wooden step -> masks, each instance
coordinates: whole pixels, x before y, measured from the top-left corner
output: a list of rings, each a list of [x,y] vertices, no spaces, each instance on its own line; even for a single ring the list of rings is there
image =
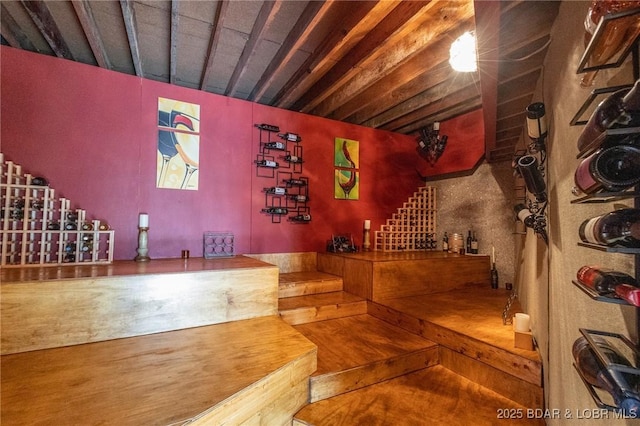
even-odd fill
[[[471,425],[478,426],[502,424],[511,424],[512,420],[500,419],[499,414],[522,413],[523,418],[517,420],[517,425],[545,425],[544,420],[527,417],[527,408],[448,370],[439,364],[413,373],[307,405],[295,415],[293,424],[298,426],[307,425],[323,426],[344,425],[365,425],[369,426],[384,425]]]
[[[316,346],[276,315],[129,338],[1,356],[2,392],[1,419],[8,425],[51,424],[63,425],[78,424],[156,425],[178,424],[259,424],[286,424],[307,401],[309,376],[316,368]]]
[[[302,272],[281,273],[279,276],[279,285],[278,294],[279,298],[283,298],[307,295],[312,294],[342,291],[343,289],[342,277],[318,271],[304,271]]]
[[[279,312],[281,317],[288,323],[292,325],[302,324],[316,321],[320,321],[367,313],[367,304],[366,299],[359,297],[343,291],[323,293],[279,299]]]
[[[310,402],[314,402],[377,383],[437,364],[439,360],[437,344],[375,318],[367,314],[299,325],[293,327],[318,346],[318,367],[310,381]]]

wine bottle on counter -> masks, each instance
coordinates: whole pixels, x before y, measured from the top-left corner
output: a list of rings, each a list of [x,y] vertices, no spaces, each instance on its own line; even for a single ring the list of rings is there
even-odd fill
[[[449,244],[448,233],[445,231],[443,238],[442,247],[443,247],[443,251],[447,252],[449,249]]]
[[[623,377],[613,377],[601,362],[585,337],[580,337],[573,343],[572,352],[576,367],[586,382],[593,386],[607,391],[612,397],[616,406],[626,415],[636,418],[640,415],[640,396],[638,392],[637,375],[625,373]],[[600,351],[611,363],[633,368],[631,362],[616,348],[603,338],[595,337],[594,342]],[[621,379],[628,383],[620,383]],[[626,393],[622,388],[627,388]]]
[[[586,194],[592,194],[600,190],[615,192],[623,191],[639,183],[640,183],[640,147],[631,145],[615,145],[608,148],[600,149],[583,160],[575,171],[574,180],[577,188]]]
[[[496,268],[495,261],[493,264],[492,262],[491,277],[491,288],[494,289],[498,289],[499,284],[498,279],[498,272]]]
[[[614,247],[618,246],[630,248],[640,248],[640,209],[629,208],[625,208],[608,213],[585,220],[579,227],[579,236],[583,242]]]
[[[472,239],[471,230],[469,230],[468,233],[466,240],[466,253],[467,253],[471,254],[472,252],[471,243],[472,245]]]
[[[476,232],[474,231],[472,236],[471,245],[471,253],[474,254],[478,254],[479,250],[478,249],[478,241],[476,236]]]
[[[640,80],[638,80],[631,89],[623,89],[615,92],[601,102],[593,112],[578,139],[577,146],[580,152],[591,146],[598,137],[609,128],[624,126],[635,125],[640,118]]]
[[[589,288],[593,289],[601,295],[609,295],[614,293],[620,298],[636,306],[640,306],[640,290],[638,282],[630,275],[625,273],[595,266],[584,266],[577,271],[577,278],[579,282]]]

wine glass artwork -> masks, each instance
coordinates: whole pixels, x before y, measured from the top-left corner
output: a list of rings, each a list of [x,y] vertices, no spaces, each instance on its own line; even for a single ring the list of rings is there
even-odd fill
[[[158,113],[158,145],[157,188],[168,188],[197,190],[198,184],[196,177],[199,166],[199,126],[200,118],[199,105],[159,98]]]
[[[335,198],[353,200],[359,199],[357,190],[358,182],[358,151],[359,145],[358,141],[354,141],[340,138],[336,138],[335,143],[335,178],[336,185],[335,190]]]

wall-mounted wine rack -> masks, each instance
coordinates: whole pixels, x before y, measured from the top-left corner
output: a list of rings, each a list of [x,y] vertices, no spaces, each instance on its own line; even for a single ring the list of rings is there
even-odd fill
[[[616,397],[621,395],[637,400],[639,396],[638,388],[629,387],[626,379],[631,378],[630,382],[636,382],[640,376],[640,367],[638,363],[638,342],[633,343],[623,335],[604,331],[580,329],[581,333],[587,338],[591,351],[595,354],[602,369],[601,373],[608,377],[609,388],[606,393],[601,389],[596,390],[594,387],[575,364],[576,371],[585,384],[592,398],[598,407],[614,411],[625,410],[617,404]],[[606,68],[619,67],[631,51],[632,55],[633,78],[636,82],[640,77],[640,44],[638,38],[630,42],[629,47],[619,58],[617,62],[589,68],[585,67],[593,49],[592,45],[598,40],[606,24],[610,21],[631,16],[640,16],[640,8],[621,13],[608,15],[602,18],[578,67],[578,73],[582,73]],[[608,129],[579,152],[576,158],[583,159],[604,144],[614,145],[628,135],[640,134],[640,128],[622,127]],[[596,203],[608,203],[623,199],[634,199],[634,208],[640,208],[640,187],[618,192],[607,192],[603,190],[572,200],[571,204]],[[620,365],[621,360],[613,360],[603,355],[591,335],[607,339],[610,344],[617,341],[622,341],[634,352],[624,358],[633,361],[628,365]],[[594,90],[591,95],[572,119],[569,125],[584,125],[589,121],[584,119],[586,113],[599,97],[632,86],[631,84],[626,86],[619,86]],[[578,246],[610,253],[623,253],[634,255],[636,280],[640,278],[640,249],[615,246],[606,246],[579,242]],[[592,299],[601,302],[624,305],[630,304],[613,294],[602,294],[574,279],[572,283]],[[606,394],[607,399],[613,398],[615,404],[607,404],[600,398],[599,393]],[[640,330],[640,311],[636,308],[636,323]],[[639,414],[634,412],[633,415],[636,419]],[[627,375],[621,375],[620,371]]]
[[[265,206],[260,212],[270,216],[272,223],[281,223],[284,217],[289,223],[304,224],[311,222],[309,202],[309,179],[300,175],[303,171],[303,155],[302,138],[297,134],[289,132],[281,133],[278,126],[270,124],[255,124],[259,131],[259,139],[260,149],[255,161],[257,177],[269,179],[263,190],[265,197]]]
[[[56,197],[55,190],[49,187],[44,180],[22,172],[22,167],[10,161],[4,161],[4,156],[0,152],[0,182],[1,208],[0,217],[1,253],[0,266],[5,267],[14,267],[71,264],[94,264],[109,263],[113,262],[114,232],[105,221],[88,219],[86,211],[82,209],[71,209],[70,199]]]

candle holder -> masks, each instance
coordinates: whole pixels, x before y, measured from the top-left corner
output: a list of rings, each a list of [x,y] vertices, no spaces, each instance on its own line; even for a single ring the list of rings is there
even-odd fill
[[[148,255],[148,227],[139,227],[138,242],[138,250],[137,248],[138,255],[133,259],[137,262],[146,262],[150,261],[150,257]]]

